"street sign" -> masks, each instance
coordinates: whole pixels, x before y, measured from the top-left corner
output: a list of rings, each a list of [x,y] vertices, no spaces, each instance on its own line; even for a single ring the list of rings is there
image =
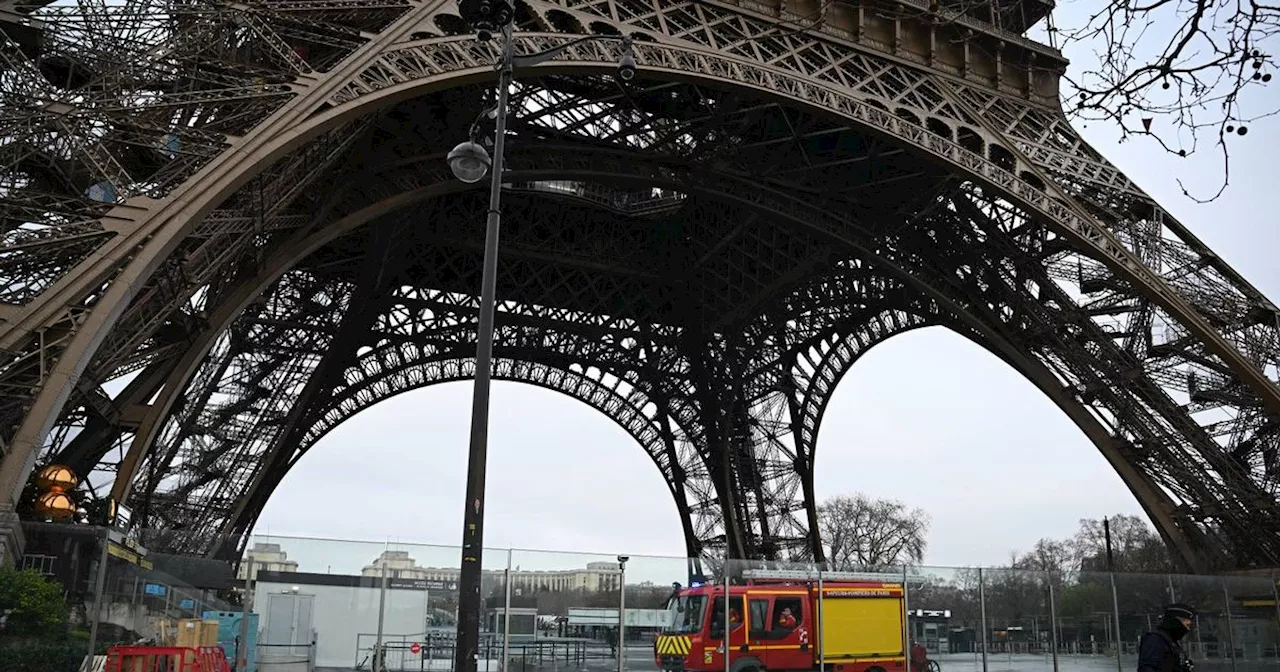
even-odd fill
[[[411,646],[410,649],[411,654],[416,655],[420,654],[422,649],[421,645],[415,641]]]
[[[427,590],[435,588],[432,583],[424,579],[391,578],[388,582],[388,588],[394,590],[400,589],[403,590]]]
[[[437,580],[425,579],[395,578],[388,579],[388,588],[394,590],[424,590],[440,592],[456,592],[458,587],[456,582],[449,582]]]

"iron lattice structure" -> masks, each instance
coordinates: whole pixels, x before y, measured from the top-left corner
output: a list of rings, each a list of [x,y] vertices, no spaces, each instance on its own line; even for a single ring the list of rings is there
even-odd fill
[[[517,51],[527,54],[594,33],[635,34],[636,80],[614,81],[617,42],[576,43],[546,63],[515,73],[494,376],[558,390],[598,409],[626,429],[652,458],[677,501],[690,554],[769,558],[821,556],[812,492],[816,434],[835,383],[874,344],[913,328],[941,325],[975,341],[1020,372],[1071,417],[1120,474],[1182,563],[1195,570],[1280,564],[1277,446],[1278,309],[1075,134],[1057,103],[1061,54],[1020,35],[1049,9],[1035,2],[941,6],[921,0],[775,1],[527,0],[518,4]],[[6,44],[0,54],[0,411],[0,482],[15,503],[36,463],[62,461],[134,511],[134,525],[169,531],[165,551],[234,554],[281,477],[332,427],[389,394],[472,376],[484,204],[481,192],[448,176],[443,158],[491,95],[497,47],[466,34],[453,3],[436,0],[81,0],[73,5],[4,6]]]

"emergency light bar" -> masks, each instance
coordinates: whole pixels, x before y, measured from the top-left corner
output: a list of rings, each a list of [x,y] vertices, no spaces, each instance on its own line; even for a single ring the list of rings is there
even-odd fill
[[[910,583],[923,583],[926,578],[920,575],[908,575],[884,573],[854,572],[819,572],[811,570],[744,570],[741,575],[746,579],[766,579],[816,582],[820,580],[825,581],[864,581],[901,583],[905,579]]]

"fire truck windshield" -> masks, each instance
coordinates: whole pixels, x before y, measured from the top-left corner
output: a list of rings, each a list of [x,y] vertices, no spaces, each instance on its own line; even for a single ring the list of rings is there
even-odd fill
[[[667,605],[668,615],[668,633],[695,633],[700,631],[704,616],[706,601],[704,595],[685,595],[673,597]]]

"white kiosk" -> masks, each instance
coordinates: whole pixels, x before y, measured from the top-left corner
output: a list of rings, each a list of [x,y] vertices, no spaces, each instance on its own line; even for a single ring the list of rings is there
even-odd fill
[[[300,655],[314,657],[314,668],[352,669],[362,664],[369,669],[373,646],[370,636],[378,631],[380,607],[383,603],[382,578],[376,577],[264,571],[258,573],[252,610],[260,615],[259,659],[261,672],[294,670]],[[428,594],[426,581],[388,579],[382,616],[383,641],[415,637],[427,630]]]

